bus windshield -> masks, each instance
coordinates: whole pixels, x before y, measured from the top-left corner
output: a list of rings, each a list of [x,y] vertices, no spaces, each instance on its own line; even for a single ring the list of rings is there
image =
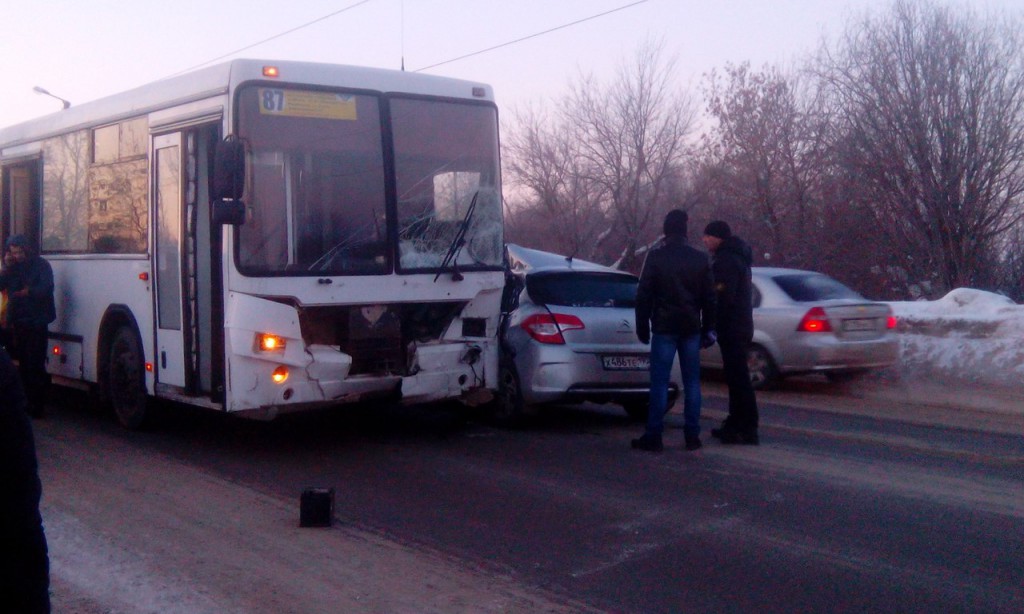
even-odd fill
[[[403,270],[434,269],[451,267],[500,266],[502,262],[502,216],[499,183],[497,125],[495,111],[491,107],[409,99],[394,99],[391,103],[396,162],[400,266]]]
[[[390,273],[393,254],[398,253],[400,270],[489,267],[501,265],[501,216],[495,110],[487,106],[398,98],[390,100],[396,171],[398,250],[389,246],[386,168],[380,98],[372,95],[253,86],[239,91],[239,134],[248,141],[250,178],[245,199],[248,219],[239,229],[238,267],[247,274],[370,275]]]

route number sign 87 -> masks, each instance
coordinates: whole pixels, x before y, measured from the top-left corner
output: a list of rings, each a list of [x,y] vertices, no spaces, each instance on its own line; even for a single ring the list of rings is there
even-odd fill
[[[267,112],[282,112],[284,109],[285,96],[283,90],[275,89],[261,89],[261,101],[262,109]]]

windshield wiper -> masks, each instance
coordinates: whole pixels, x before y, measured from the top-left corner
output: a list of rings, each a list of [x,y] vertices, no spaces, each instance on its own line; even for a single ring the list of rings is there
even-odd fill
[[[465,236],[474,213],[480,191],[478,189],[474,193],[464,218],[460,225],[456,234],[448,249],[444,259],[441,264],[441,269],[446,269],[450,264],[452,267],[452,280],[461,282],[464,278],[458,270],[457,265],[457,259],[465,243]],[[436,282],[443,271],[440,271],[435,275],[434,282]]]

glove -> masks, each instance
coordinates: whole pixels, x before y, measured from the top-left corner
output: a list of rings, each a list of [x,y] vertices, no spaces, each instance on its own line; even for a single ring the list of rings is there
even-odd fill
[[[701,348],[704,349],[710,348],[712,346],[717,342],[717,333],[713,330],[709,330],[702,334],[701,343]]]
[[[650,343],[650,334],[649,330],[642,330],[638,328],[636,332],[637,332],[637,337],[639,341],[645,345]]]

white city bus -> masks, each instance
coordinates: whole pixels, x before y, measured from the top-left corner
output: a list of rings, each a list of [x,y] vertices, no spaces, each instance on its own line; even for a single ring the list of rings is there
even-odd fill
[[[497,330],[502,284],[502,220],[497,118],[491,87],[477,83],[396,71],[310,63],[236,60],[71,108],[0,131],[2,179],[2,239],[19,232],[33,238],[54,269],[58,318],[50,327],[49,372],[61,383],[96,389],[126,427],[139,427],[147,417],[147,399],[156,396],[266,420],[284,412],[378,398],[410,403],[455,399],[476,405],[488,399],[497,382]]]

